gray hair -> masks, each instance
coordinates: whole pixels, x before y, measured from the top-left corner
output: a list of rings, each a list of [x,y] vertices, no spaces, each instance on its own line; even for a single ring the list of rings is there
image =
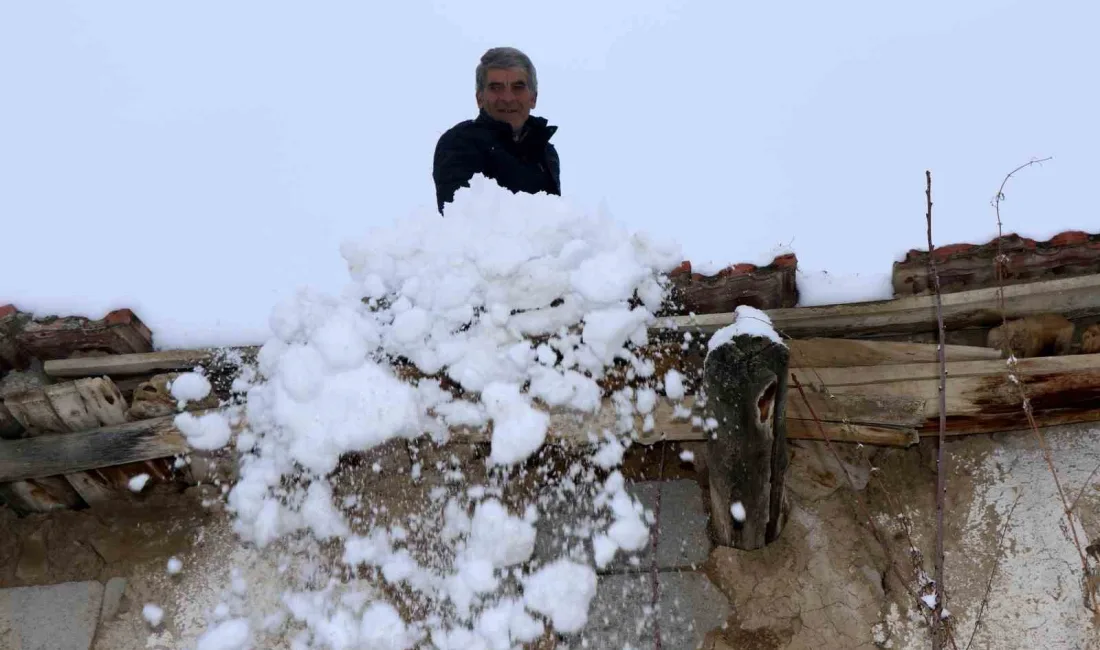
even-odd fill
[[[537,76],[535,66],[527,55],[518,49],[509,47],[498,47],[487,50],[480,60],[475,73],[476,92],[480,92],[485,89],[487,78],[487,70],[495,69],[521,68],[526,73],[529,87],[532,93],[537,94]]]

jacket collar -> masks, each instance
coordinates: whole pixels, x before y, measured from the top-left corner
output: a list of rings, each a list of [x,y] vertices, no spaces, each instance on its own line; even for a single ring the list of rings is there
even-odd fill
[[[547,143],[557,130],[557,126],[549,125],[546,118],[534,116],[530,116],[521,130],[520,141],[536,140]],[[493,118],[481,108],[475,122],[476,123],[489,128],[501,137],[509,140],[513,139],[511,125]]]

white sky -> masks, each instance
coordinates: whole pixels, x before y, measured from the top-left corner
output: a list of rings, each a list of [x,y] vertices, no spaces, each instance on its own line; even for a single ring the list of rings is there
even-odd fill
[[[379,4],[360,2],[0,3],[0,304],[98,317],[111,307],[133,306],[165,344],[245,342],[261,335],[273,302],[301,283],[338,291],[346,278],[339,241],[434,206],[431,161],[435,141],[445,128],[474,115],[473,68],[484,49],[498,44],[527,50],[540,70],[539,114],[557,124],[566,198],[594,210],[602,205],[631,228],[678,240],[691,260],[717,262],[764,261],[778,244],[792,246],[806,272],[827,270],[856,294],[883,277],[905,249],[924,246],[924,169],[933,170],[937,243],[987,240],[996,232],[989,201],[1005,172],[1035,156],[1055,159],[1018,177],[1004,207],[1007,229],[1042,238],[1067,228],[1100,230],[1092,189],[1100,174],[1099,3],[998,1],[748,3],[686,0],[533,4],[443,0]]]

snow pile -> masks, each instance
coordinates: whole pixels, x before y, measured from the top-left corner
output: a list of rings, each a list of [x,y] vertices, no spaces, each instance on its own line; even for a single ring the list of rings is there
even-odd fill
[[[682,397],[678,375],[655,376],[653,361],[637,356],[666,294],[663,277],[681,261],[679,250],[626,232],[608,219],[575,211],[557,197],[513,194],[478,176],[442,218],[430,212],[342,247],[353,280],[339,297],[304,289],[272,310],[272,336],[258,353],[256,378],[234,381],[234,390],[244,393],[243,429],[237,440],[240,476],[227,501],[242,539],[263,549],[303,535],[319,540],[342,540],[344,570],[367,571],[398,592],[405,616],[412,606],[419,618],[407,622],[381,592],[331,584],[287,594],[284,599],[289,616],[302,628],[299,647],[407,648],[429,639],[438,648],[506,648],[538,638],[547,623],[561,633],[582,629],[598,579],[591,563],[604,566],[619,552],[640,551],[648,541],[648,524],[641,506],[626,493],[621,473],[600,478],[594,468],[572,470],[568,483],[588,482],[599,520],[583,529],[596,558],[573,553],[548,564],[532,564],[539,513],[534,503],[515,511],[497,498],[503,483],[525,471],[520,465],[543,447],[551,420],[545,408],[595,414],[601,406],[600,378],[615,363],[624,364],[637,387],[615,393],[615,430],[588,431],[589,440],[604,442],[589,462],[606,474],[620,463],[637,414],[651,430],[658,393],[651,387],[662,380]],[[420,512],[405,525],[382,525],[352,513],[357,499],[336,500],[329,480],[345,452],[367,450],[397,438],[447,440],[455,426],[491,432],[488,465],[496,484],[444,500],[428,554],[411,539],[432,515]],[[229,443],[233,416],[183,414],[175,421],[193,446],[213,450]],[[210,648],[247,642],[255,627],[226,620],[210,631]],[[172,394],[194,400],[203,390],[192,378]],[[416,369],[394,370],[397,358],[408,360]],[[409,481],[419,480],[423,468],[416,463]]]

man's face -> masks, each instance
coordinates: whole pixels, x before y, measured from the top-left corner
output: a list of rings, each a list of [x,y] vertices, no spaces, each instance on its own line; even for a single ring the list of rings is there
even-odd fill
[[[514,130],[519,130],[527,120],[536,103],[536,96],[529,87],[526,73],[520,68],[511,68],[507,69],[488,69],[485,88],[476,94],[478,106],[495,119],[510,124]]]

